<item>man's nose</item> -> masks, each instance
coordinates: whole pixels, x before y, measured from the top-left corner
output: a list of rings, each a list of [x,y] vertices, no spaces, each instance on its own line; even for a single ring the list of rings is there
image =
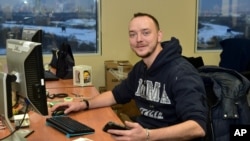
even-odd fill
[[[139,34],[137,36],[137,42],[140,42],[142,40],[142,36],[143,35]]]

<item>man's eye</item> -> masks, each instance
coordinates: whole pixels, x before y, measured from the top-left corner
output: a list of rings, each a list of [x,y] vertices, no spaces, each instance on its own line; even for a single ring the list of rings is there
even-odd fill
[[[130,32],[129,37],[133,37],[137,34],[134,33],[131,33]]]
[[[143,32],[143,35],[147,35],[151,33],[149,32]]]

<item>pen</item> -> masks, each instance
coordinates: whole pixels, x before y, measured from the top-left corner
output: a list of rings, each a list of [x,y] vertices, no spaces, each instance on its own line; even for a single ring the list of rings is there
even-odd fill
[[[34,132],[34,130],[32,130],[24,137],[26,138]]]
[[[75,93],[71,93],[77,97],[81,97],[81,95]]]

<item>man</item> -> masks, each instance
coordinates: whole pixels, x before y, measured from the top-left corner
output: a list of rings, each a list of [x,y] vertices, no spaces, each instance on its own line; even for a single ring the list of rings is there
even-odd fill
[[[85,83],[89,83],[91,80],[91,75],[89,71],[88,70],[84,70],[83,74],[84,82]]]
[[[123,141],[128,140],[132,141],[175,140],[190,140],[204,137],[205,133],[207,116],[207,107],[205,103],[205,90],[203,84],[203,82],[199,76],[196,69],[181,56],[181,47],[178,40],[173,38],[169,41],[161,43],[162,37],[158,22],[153,16],[145,13],[136,13],[129,23],[129,40],[131,48],[142,60],[135,64],[132,70],[129,74],[126,80],[122,81],[121,84],[116,86],[112,91],[108,91],[88,101],[80,102],[72,102],[60,104],[52,108],[52,112],[59,106],[69,106],[65,111],[66,114],[72,111],[76,111],[108,106],[118,103],[126,103],[133,99],[134,99],[141,113],[135,122],[130,122],[126,121],[125,124],[131,130],[108,130],[108,132],[112,134],[114,139],[118,141]]]

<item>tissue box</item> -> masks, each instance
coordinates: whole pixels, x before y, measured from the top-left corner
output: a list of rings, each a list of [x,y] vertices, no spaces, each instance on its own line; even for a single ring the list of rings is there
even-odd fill
[[[92,85],[92,68],[91,66],[83,65],[77,65],[79,66],[74,66],[73,69],[73,84],[76,86],[88,86]]]

